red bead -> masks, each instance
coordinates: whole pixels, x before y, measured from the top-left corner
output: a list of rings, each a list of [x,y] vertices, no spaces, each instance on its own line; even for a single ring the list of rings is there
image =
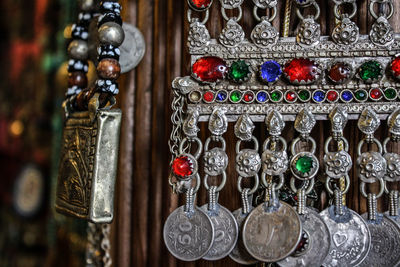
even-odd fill
[[[213,0],[189,0],[189,5],[195,9],[200,10],[204,10],[208,8],[211,5],[212,1]]]
[[[173,162],[172,167],[173,172],[176,176],[185,177],[189,176],[193,174],[193,164],[187,156],[182,156],[175,159]]]
[[[328,91],[327,94],[327,98],[330,102],[334,102],[338,99],[339,95],[336,91],[330,90],[332,91]]]
[[[296,83],[309,84],[315,81],[319,76],[321,72],[318,65],[313,61],[303,58],[296,58],[285,64],[284,73],[286,77],[291,83]]]
[[[286,100],[289,102],[293,102],[295,101],[297,97],[295,92],[291,91],[288,91],[285,95]]]
[[[400,78],[400,57],[397,57],[392,61],[391,66],[391,70],[393,74],[396,78]]]
[[[377,100],[381,99],[381,98],[383,95],[382,91],[380,89],[376,88],[374,90],[373,88],[370,92],[370,96],[372,99]]]
[[[207,93],[204,93],[203,97],[204,101],[208,102],[212,102],[214,100],[214,96],[213,92],[209,91],[205,92]]]
[[[193,64],[192,69],[192,76],[196,79],[201,82],[210,83],[215,83],[225,78],[228,71],[228,68],[225,61],[218,57],[214,57],[211,56],[207,57],[203,57],[199,59]]]
[[[249,92],[245,93],[245,94],[243,98],[245,102],[252,102],[254,99],[254,94],[252,92]]]

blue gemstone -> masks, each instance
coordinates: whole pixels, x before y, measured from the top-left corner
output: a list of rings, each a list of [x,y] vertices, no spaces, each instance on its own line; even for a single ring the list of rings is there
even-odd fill
[[[225,92],[218,92],[216,99],[221,102],[225,101],[227,97],[227,93]]]
[[[353,98],[353,94],[349,91],[343,91],[342,95],[342,99],[347,102],[351,101]]]
[[[320,102],[324,101],[325,97],[325,93],[322,91],[317,91],[313,94],[313,98],[316,102]]]
[[[262,80],[266,82],[270,83],[274,82],[278,80],[282,73],[282,70],[280,64],[275,61],[271,60],[272,61],[267,61],[262,64],[260,68],[260,75]]]
[[[258,102],[262,103],[267,101],[267,93],[265,92],[260,91],[262,92],[258,92],[257,97]]]

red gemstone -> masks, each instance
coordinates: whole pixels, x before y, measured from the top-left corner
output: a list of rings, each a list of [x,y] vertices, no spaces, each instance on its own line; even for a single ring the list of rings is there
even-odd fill
[[[392,62],[391,64],[391,68],[392,72],[396,78],[400,78],[400,57],[396,57]]]
[[[192,69],[192,76],[196,79],[201,82],[210,83],[215,83],[225,78],[228,71],[228,68],[225,61],[218,57],[209,56],[207,57],[203,57],[199,59],[193,64]]]
[[[287,79],[292,83],[297,84],[297,83],[308,84],[313,83],[319,76],[321,72],[318,65],[313,61],[308,59],[302,58],[296,58],[286,63],[284,69],[284,73]]]
[[[331,66],[331,67],[328,72],[328,77],[335,83],[340,83],[345,81],[349,79],[351,75],[352,69],[350,65],[346,63],[342,62],[338,62]]]
[[[382,91],[380,89],[376,88],[374,90],[373,88],[370,92],[370,96],[372,99],[377,100],[381,99],[381,98],[383,95]]]
[[[209,91],[205,92],[207,93],[204,93],[203,97],[204,101],[208,102],[212,102],[214,100],[214,96],[213,92]]]
[[[249,92],[245,93],[245,94],[243,98],[245,102],[252,102],[254,99],[254,94],[252,92]]]
[[[208,9],[212,2],[212,0],[189,0],[189,4],[190,4],[192,8],[199,10],[203,10]]]
[[[339,95],[336,91],[330,90],[332,91],[328,91],[327,94],[327,98],[330,102],[334,102],[338,99]]]
[[[193,174],[193,164],[187,156],[180,156],[182,157],[175,158],[174,162],[173,160],[172,169],[174,174],[181,177],[185,177],[189,176]]]
[[[289,102],[293,102],[295,101],[297,97],[295,92],[291,91],[288,91],[285,96],[286,100]]]

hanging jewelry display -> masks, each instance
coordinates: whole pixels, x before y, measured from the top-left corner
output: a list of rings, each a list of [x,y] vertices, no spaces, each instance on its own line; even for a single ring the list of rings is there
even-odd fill
[[[395,11],[393,0],[373,0],[368,4],[370,16],[375,19],[368,35],[362,34],[354,19],[358,13],[357,0],[333,0],[332,16],[338,20],[329,36],[321,36],[320,7],[316,0],[291,0],[286,2],[283,32],[273,26],[282,3],[275,0],[253,0],[252,17],[256,20],[248,34],[239,23],[247,21],[244,1],[206,1],[188,0],[189,37],[188,44],[191,60],[191,76],[176,78],[173,83],[172,123],[173,128],[169,145],[174,158],[189,148],[186,144],[180,152],[178,148],[182,139],[181,132],[185,124],[182,117],[196,115],[196,122],[208,122],[212,136],[207,139],[203,156],[205,176],[203,182],[208,191],[209,201],[202,209],[214,225],[215,237],[210,255],[202,258],[210,260],[220,259],[229,254],[234,261],[243,264],[253,264],[257,262],[276,263],[281,266],[356,266],[396,264],[398,252],[387,241],[397,245],[397,238],[386,238],[384,251],[393,255],[377,260],[378,243],[385,234],[377,235],[378,228],[395,234],[396,226],[389,219],[399,220],[398,194],[388,183],[397,182],[399,155],[387,151],[388,141],[398,142],[400,132],[397,125],[400,79],[399,39],[389,22]],[[218,202],[218,192],[225,186],[227,165],[235,162],[238,187],[242,202],[241,208],[234,210],[235,223],[231,224],[234,231],[236,222],[242,230],[236,244],[217,245],[221,236],[227,236],[228,229],[216,230],[216,212],[225,210]],[[346,206],[346,195],[351,187],[350,170],[356,164],[361,184],[361,192],[368,200],[368,214],[361,216]],[[331,205],[318,214],[307,201],[316,181],[325,183],[326,191],[332,198]],[[350,156],[351,146],[343,134],[347,121],[359,119],[359,128],[366,136],[359,146],[357,159]],[[380,152],[360,152],[364,143],[382,145],[372,136],[381,121],[391,115],[388,119],[391,135]],[[214,39],[210,35],[206,24],[213,4],[226,23]],[[331,134],[320,144],[309,135],[318,120],[331,120]],[[235,161],[225,150],[226,142],[222,137],[233,122],[237,140]],[[287,141],[281,135],[287,121],[295,121],[294,128],[301,135],[290,144],[290,160],[287,153]],[[262,146],[261,162],[258,148],[259,139],[252,134],[256,124],[265,121],[269,135]],[[191,179],[182,179],[172,173],[169,180],[175,192],[188,192]],[[377,211],[376,202],[386,189],[390,197],[388,216],[381,216]],[[291,12],[297,14],[299,21],[295,36],[289,37]],[[223,176],[220,186],[209,186],[209,176]],[[382,193],[366,193],[370,183],[380,184]],[[290,205],[279,199],[286,191],[291,193]],[[324,161],[318,160],[317,147],[324,147]],[[244,142],[252,142],[251,148],[242,148]],[[209,148],[211,143],[223,143],[220,147]],[[251,180],[254,187],[241,187]],[[194,12],[198,12],[203,18],[193,18]],[[191,240],[186,246],[190,248],[195,244]],[[376,222],[381,219],[386,223],[382,226]],[[321,193],[321,205],[325,203]],[[324,165],[324,174],[319,170]]]
[[[395,222],[377,211],[377,202],[378,198],[382,197],[385,189],[384,177],[387,169],[387,163],[385,159],[382,155],[383,151],[381,143],[373,136],[380,124],[380,120],[374,112],[367,107],[361,115],[358,124],[359,130],[365,134],[365,138],[361,140],[358,146],[358,157],[357,164],[359,168],[360,190],[363,197],[367,198],[367,202],[368,212],[362,215],[367,222],[371,235],[371,249],[366,258],[359,266],[397,266],[400,262],[400,228]],[[361,150],[364,143],[374,143],[377,145],[379,152],[370,151],[361,153]],[[379,183],[379,193],[367,193],[366,187],[375,183]],[[383,251],[379,248],[385,248]]]

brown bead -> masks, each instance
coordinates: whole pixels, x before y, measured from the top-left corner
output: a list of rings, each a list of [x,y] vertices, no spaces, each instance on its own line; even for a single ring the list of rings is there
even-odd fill
[[[77,86],[80,88],[86,88],[88,83],[87,77],[85,73],[83,72],[73,72],[68,74],[68,87]]]
[[[97,67],[97,72],[100,78],[107,79],[113,80],[117,79],[120,75],[121,69],[119,62],[117,60],[109,58],[107,58],[100,61]]]
[[[76,106],[77,110],[82,111],[87,109],[87,103],[86,98],[87,90],[82,90],[76,97],[75,104],[75,108]]]
[[[330,69],[328,73],[329,78],[335,83],[342,83],[347,81],[350,77],[352,72],[352,68],[351,66],[347,64],[342,62],[337,62],[339,63],[335,63]]]

